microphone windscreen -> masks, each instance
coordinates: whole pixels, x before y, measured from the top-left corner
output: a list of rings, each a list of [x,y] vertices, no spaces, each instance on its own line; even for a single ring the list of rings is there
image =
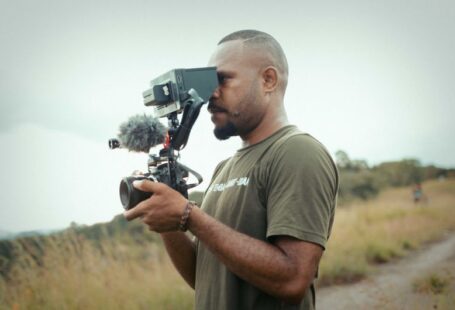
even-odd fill
[[[142,115],[136,115],[131,117],[125,122],[120,125],[118,138],[122,147],[126,148],[131,151],[148,153],[151,147],[155,146],[164,142],[167,132],[167,128],[156,118],[144,114]]]

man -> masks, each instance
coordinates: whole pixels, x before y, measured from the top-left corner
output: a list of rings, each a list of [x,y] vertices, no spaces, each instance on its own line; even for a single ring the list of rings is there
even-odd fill
[[[234,155],[218,165],[200,208],[191,204],[177,192],[163,184],[144,181],[135,183],[136,188],[155,193],[152,197],[125,213],[126,219],[141,217],[151,230],[161,233],[166,248],[176,268],[189,285],[195,289],[196,309],[313,309],[315,300],[313,282],[333,221],[338,178],[334,163],[324,147],[312,137],[302,133],[294,126],[288,124],[283,102],[287,83],[288,69],[286,58],[278,42],[268,34],[252,30],[234,32],[221,40],[208,65],[217,67],[220,84],[211,97],[208,108],[215,126],[214,132],[217,138],[224,139],[238,135],[243,140],[243,147]],[[194,242],[181,231],[187,229],[196,237]]]

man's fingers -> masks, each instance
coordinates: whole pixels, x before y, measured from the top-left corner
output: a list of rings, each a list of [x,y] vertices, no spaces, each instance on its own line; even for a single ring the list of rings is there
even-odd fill
[[[137,180],[133,182],[133,186],[137,189],[141,190],[142,191],[155,193],[156,192],[159,190],[159,183],[144,179],[145,180]]]
[[[165,185],[157,182],[153,182],[149,180],[137,180],[133,182],[133,186],[137,189],[145,192],[158,193]],[[124,212],[125,218],[129,221],[142,216],[146,213],[149,207],[146,200],[140,203],[131,209]]]
[[[124,212],[123,214],[127,221],[130,221],[134,219],[143,215],[144,213],[143,207],[143,204],[138,204],[138,205]]]

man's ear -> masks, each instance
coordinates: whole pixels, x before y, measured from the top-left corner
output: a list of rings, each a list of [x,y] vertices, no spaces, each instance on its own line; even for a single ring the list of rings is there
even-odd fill
[[[265,92],[272,92],[277,88],[278,84],[278,73],[276,68],[272,66],[269,66],[263,70],[262,77],[263,81],[263,85]]]

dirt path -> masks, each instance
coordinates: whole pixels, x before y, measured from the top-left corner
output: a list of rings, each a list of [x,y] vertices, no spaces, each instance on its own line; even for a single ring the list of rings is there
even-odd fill
[[[378,272],[364,280],[355,284],[349,285],[334,286],[326,288],[319,289],[317,295],[317,310],[352,309],[434,309],[433,299],[427,294],[418,294],[413,291],[413,283],[416,279],[434,271],[455,270],[455,234],[451,234],[442,241],[428,246],[415,252],[407,257],[396,262],[388,264],[378,267]]]

